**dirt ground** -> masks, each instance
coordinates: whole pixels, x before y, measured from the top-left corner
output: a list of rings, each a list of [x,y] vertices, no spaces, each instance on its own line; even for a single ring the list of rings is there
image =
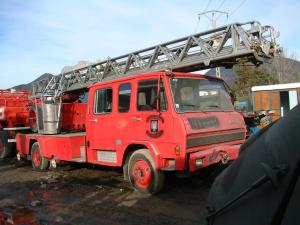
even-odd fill
[[[60,225],[75,224],[79,225],[118,224],[173,224],[205,224],[206,208],[206,201],[209,189],[215,176],[206,171],[200,175],[187,178],[176,178],[173,174],[168,174],[163,192],[155,196],[142,195],[132,190],[127,182],[123,181],[122,171],[117,169],[75,164],[61,166],[56,169],[45,172],[34,172],[30,163],[18,162],[14,159],[8,159],[0,162],[0,224],[24,224],[37,225],[41,224],[54,225]]]

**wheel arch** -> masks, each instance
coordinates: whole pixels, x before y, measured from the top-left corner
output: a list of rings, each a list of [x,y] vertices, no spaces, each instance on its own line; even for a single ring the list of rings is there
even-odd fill
[[[34,143],[38,143],[38,140],[36,139],[30,139],[28,149],[28,155],[32,156],[31,155],[32,147]]]

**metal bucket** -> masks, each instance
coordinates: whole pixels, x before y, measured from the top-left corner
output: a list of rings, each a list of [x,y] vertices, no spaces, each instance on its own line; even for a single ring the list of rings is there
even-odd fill
[[[38,133],[47,134],[56,134],[60,133],[61,127],[61,101],[59,100],[49,98],[51,97],[46,97],[43,99],[42,106],[42,113],[43,129],[38,131],[40,132]]]

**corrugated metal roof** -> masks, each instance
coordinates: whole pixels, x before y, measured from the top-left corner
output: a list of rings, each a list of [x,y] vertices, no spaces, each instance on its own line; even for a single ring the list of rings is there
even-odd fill
[[[296,88],[300,88],[300,83],[288,83],[284,84],[269,85],[259,86],[254,86],[250,89],[253,91],[262,91],[277,90],[292,89]]]

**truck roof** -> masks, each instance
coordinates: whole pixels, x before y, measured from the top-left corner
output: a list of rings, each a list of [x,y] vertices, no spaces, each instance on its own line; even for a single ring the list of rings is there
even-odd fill
[[[166,72],[149,72],[151,73],[147,73],[134,75],[131,76],[118,79],[101,82],[95,83],[89,86],[89,88],[96,86],[103,85],[111,83],[114,83],[123,82],[127,80],[139,79],[144,78],[142,79],[147,79],[148,77],[157,76],[166,76],[171,77],[169,74],[168,76]],[[225,80],[215,77],[207,76],[205,75],[192,73],[176,72],[172,72],[172,74],[176,77],[186,77],[195,78],[210,79],[223,81]]]

